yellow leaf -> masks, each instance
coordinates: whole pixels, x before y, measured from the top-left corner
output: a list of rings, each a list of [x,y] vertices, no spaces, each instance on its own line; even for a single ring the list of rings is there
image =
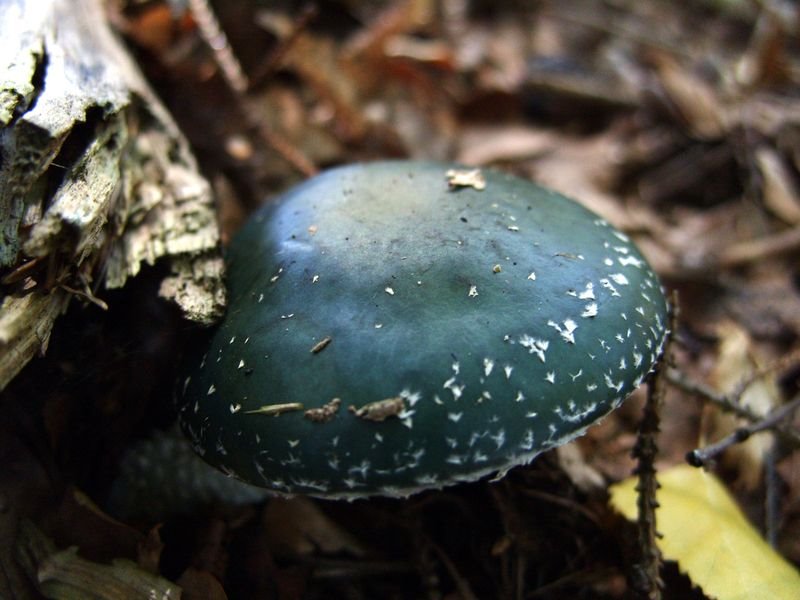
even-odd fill
[[[658,492],[657,529],[664,537],[657,542],[665,558],[677,562],[680,568],[708,595],[721,600],[750,600],[754,599],[795,600],[800,597],[800,573],[769,546],[747,520],[722,484],[712,475],[688,465],[681,465],[660,473],[658,478],[662,487]],[[636,502],[635,477],[610,487],[611,505],[629,519],[635,520],[637,513]]]

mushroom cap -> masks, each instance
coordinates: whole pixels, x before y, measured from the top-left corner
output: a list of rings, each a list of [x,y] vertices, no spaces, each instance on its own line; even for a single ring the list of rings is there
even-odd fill
[[[208,346],[191,357],[178,394],[179,421],[196,450],[208,463],[250,483],[282,493],[351,498],[375,495],[401,496],[505,471],[573,438],[618,406],[656,364],[666,335],[667,306],[659,281],[628,237],[588,210],[559,194],[510,175],[430,162],[388,161],[335,168],[304,182],[257,212],[234,239],[227,252],[229,307]]]

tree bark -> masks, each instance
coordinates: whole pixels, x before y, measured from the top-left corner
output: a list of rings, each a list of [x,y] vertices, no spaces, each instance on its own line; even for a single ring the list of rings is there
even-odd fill
[[[0,4],[0,299],[0,390],[4,387],[35,354],[45,350],[53,324],[74,296],[103,305],[102,289],[121,287],[144,266],[165,257],[173,270],[162,284],[161,294],[176,302],[190,319],[209,324],[221,314],[225,299],[221,283],[222,263],[218,251],[218,231],[209,184],[198,172],[196,162],[175,123],[147,85],[133,61],[109,27],[100,0],[6,0]]]

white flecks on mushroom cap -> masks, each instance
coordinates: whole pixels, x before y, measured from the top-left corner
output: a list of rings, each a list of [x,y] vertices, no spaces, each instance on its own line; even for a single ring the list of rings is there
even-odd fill
[[[544,449],[581,434],[591,421],[612,409],[647,374],[664,341],[666,314],[658,282],[626,236],[546,190],[530,201],[522,190],[504,194],[499,183],[515,180],[486,172],[487,196],[471,185],[449,186],[440,169],[429,170],[444,195],[435,203],[423,194],[399,196],[402,189],[429,180],[428,170],[409,178],[407,166],[380,197],[392,207],[378,214],[379,228],[365,227],[376,204],[358,205],[356,171],[305,186],[322,191],[311,203],[295,193],[265,209],[269,215],[251,228],[269,234],[272,253],[255,274],[245,266],[233,268],[231,278],[248,283],[247,302],[264,310],[263,316],[245,317],[233,304],[220,339],[207,354],[217,359],[185,378],[181,416],[184,430],[201,453],[227,471],[281,492],[350,498],[366,494],[409,495],[423,485],[437,487],[494,473],[527,462]],[[368,422],[342,410],[328,422],[312,423],[300,411],[266,415],[246,414],[256,407],[273,401],[252,382],[271,379],[283,384],[281,403],[299,400],[312,409],[337,396],[356,407],[385,398],[401,398],[405,407],[381,422]],[[322,330],[337,342],[312,360],[305,340],[318,338]],[[451,228],[466,214],[470,230],[454,235]],[[571,224],[566,234],[548,231],[566,219]],[[253,452],[248,458],[237,458],[243,439]],[[502,264],[501,275],[485,266]],[[322,225],[311,235],[310,222]],[[304,355],[290,352],[302,344]],[[303,289],[303,298],[291,293]]]

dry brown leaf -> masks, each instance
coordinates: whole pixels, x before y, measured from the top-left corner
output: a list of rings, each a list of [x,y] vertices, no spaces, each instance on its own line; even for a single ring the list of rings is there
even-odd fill
[[[717,362],[711,376],[711,382],[718,391],[727,394],[735,393],[743,382],[754,376],[765,361],[758,351],[753,341],[745,329],[731,321],[724,321],[717,327],[720,340]],[[731,448],[723,455],[723,461],[738,472],[738,483],[749,491],[754,489],[760,484],[764,459],[774,443],[771,433],[763,433],[752,437],[746,441]],[[780,402],[780,395],[773,375],[766,375],[750,383],[741,395],[741,404],[757,414],[765,414]],[[714,411],[709,422],[712,442],[731,433],[740,424],[734,416]]]
[[[109,2],[110,17],[116,26],[128,36],[137,44],[156,54],[165,54],[174,41],[176,26],[175,16],[168,4],[154,4],[143,9],[138,15],[126,15],[122,11],[116,12],[122,7]]]
[[[761,13],[751,36],[748,48],[734,68],[737,83],[748,88],[752,88],[761,83],[775,82],[785,79],[787,75],[787,57],[786,53],[787,35],[791,35],[796,28],[796,18],[793,19],[788,9],[782,19],[776,4],[771,7],[769,3],[761,7]]]
[[[752,269],[748,277],[730,277],[725,279],[723,301],[720,305],[742,326],[757,338],[784,338],[788,336],[800,334],[800,299],[792,271],[779,263],[773,263],[772,265],[760,264],[758,269]]]
[[[111,517],[102,510],[83,491],[70,486],[62,497],[50,524],[53,533],[61,543],[79,546],[84,557],[100,561],[110,557],[119,557],[133,559],[137,558],[137,550],[144,541],[142,534],[134,528]],[[146,569],[146,565],[139,564]]]
[[[589,138],[577,138],[565,135],[553,134],[551,146],[546,153],[530,162],[530,168],[534,180],[577,200],[582,204],[622,230],[630,230],[638,227],[618,198],[609,192],[617,173],[620,140],[614,131]]]
[[[554,141],[551,133],[542,129],[516,125],[492,127],[466,127],[462,129],[460,136],[460,147],[457,153],[457,161],[469,165],[486,165],[498,162],[529,159],[549,150],[554,147]]]
[[[659,79],[664,91],[691,133],[700,139],[719,139],[725,132],[724,114],[720,99],[713,88],[667,54],[663,53],[653,53],[652,56]]]
[[[92,598],[96,600],[132,600],[138,598],[152,598],[158,600],[169,600],[182,597],[180,587],[159,576],[151,574],[137,567],[133,562],[123,559],[116,559],[110,565],[91,562],[80,557],[75,546],[49,555],[39,566],[37,574],[40,589],[47,598]]]
[[[573,442],[557,448],[556,453],[559,465],[577,488],[583,492],[587,493],[605,488],[605,481],[601,473],[586,461],[579,444]]]
[[[756,163],[763,179],[762,190],[764,204],[776,215],[787,223],[795,225],[800,223],[800,197],[796,186],[787,167],[775,149],[768,146],[762,146],[756,150],[755,155]]]

